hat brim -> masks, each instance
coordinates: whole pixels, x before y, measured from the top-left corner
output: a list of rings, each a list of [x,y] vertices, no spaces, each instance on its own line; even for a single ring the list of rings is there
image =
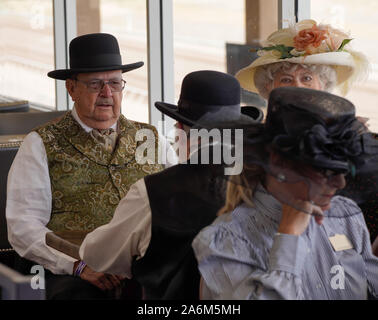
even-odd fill
[[[348,52],[329,52],[325,53],[314,54],[306,56],[285,59],[281,59],[270,56],[268,59],[263,56],[258,58],[248,66],[238,71],[235,76],[243,89],[253,92],[258,93],[254,80],[254,75],[257,67],[264,65],[280,62],[285,62],[304,64],[327,65],[334,66],[337,74],[337,85],[339,86],[349,79],[353,74],[355,67],[355,63],[352,55]]]
[[[63,69],[55,70],[48,73],[48,77],[60,80],[65,80],[69,78],[74,74],[83,73],[100,72],[104,71],[121,70],[123,74],[124,73],[141,67],[145,64],[142,61],[134,63],[125,65],[119,65],[103,67],[91,68],[83,68]]]
[[[160,111],[166,115],[186,125],[192,126],[193,124],[193,120],[179,113],[179,109],[177,105],[161,102],[155,102],[155,107]]]
[[[206,113],[204,118],[197,119],[192,119],[180,113],[177,105],[161,102],[155,102],[155,107],[161,112],[177,121],[182,123],[191,127],[195,126],[201,127],[210,126],[213,122],[220,126],[225,127],[232,123],[232,127],[245,126],[257,123],[262,121],[263,117],[263,112],[259,108],[252,106],[245,106],[241,107],[241,114],[239,118],[230,122],[228,119],[223,119],[221,113],[217,114],[212,114],[206,117]],[[204,121],[202,123],[201,119]]]

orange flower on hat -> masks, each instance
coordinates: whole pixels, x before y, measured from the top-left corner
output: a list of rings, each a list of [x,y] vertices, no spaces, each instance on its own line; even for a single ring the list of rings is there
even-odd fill
[[[328,31],[319,29],[315,23],[311,28],[304,29],[298,32],[298,33],[294,38],[294,46],[297,51],[305,51],[307,55],[308,54],[312,54],[314,51],[314,49],[320,46],[323,40],[327,39],[327,32]]]

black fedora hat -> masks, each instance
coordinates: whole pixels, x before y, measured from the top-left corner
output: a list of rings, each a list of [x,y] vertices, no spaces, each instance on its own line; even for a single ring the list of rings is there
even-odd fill
[[[116,70],[122,70],[123,73],[143,66],[144,62],[138,62],[130,64],[122,65],[122,62],[119,47],[117,39],[112,34],[102,33],[94,33],[80,36],[75,38],[71,41],[69,46],[70,68],[66,69],[55,70],[48,73],[48,76],[55,79],[65,80],[74,74],[81,73],[96,72]]]
[[[241,90],[240,85],[236,78],[228,74],[216,71],[204,70],[189,73],[184,78],[182,83],[180,97],[177,105],[170,104],[163,102],[155,102],[156,108],[170,117],[180,122],[189,126],[198,125],[199,120],[210,124],[212,122],[220,124],[222,122],[237,123],[240,125],[246,125],[261,121],[263,117],[263,113],[259,108],[250,106],[240,107]]]

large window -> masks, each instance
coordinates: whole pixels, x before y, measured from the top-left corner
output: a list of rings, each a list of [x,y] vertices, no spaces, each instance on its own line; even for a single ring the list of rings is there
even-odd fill
[[[245,44],[245,0],[209,0],[205,1],[191,0],[173,0],[173,7],[174,33],[174,56],[175,88],[176,102],[180,91],[182,80],[187,73],[198,70],[214,70],[227,72],[227,44]]]
[[[55,19],[55,25],[62,29],[69,28],[73,34],[56,33],[58,38],[54,40],[53,3],[60,5],[63,1],[45,0],[0,0],[0,95],[20,100],[27,100],[40,107],[56,108],[56,98],[62,100],[66,99],[65,90],[58,90],[56,95],[54,80],[47,77],[47,72],[55,68],[54,44],[58,43],[60,48],[65,48],[67,37],[94,32],[108,32],[114,34],[119,41],[124,64],[143,60],[145,64],[142,68],[123,74],[127,83],[121,112],[131,119],[148,122],[149,116],[147,49],[147,33],[146,0],[72,0],[63,2],[72,6],[76,3],[76,15],[70,10],[61,10],[66,16]],[[248,47],[258,46],[260,41],[277,28],[278,0],[177,0],[167,1],[163,4],[172,3],[173,25],[165,25],[165,42],[173,32],[173,61],[163,61],[168,65],[174,65],[174,103],[178,100],[182,80],[187,73],[202,69],[217,70],[233,74],[239,69],[249,63],[248,59],[252,59]],[[375,97],[378,92],[378,50],[374,40],[378,38],[376,15],[378,4],[376,0],[364,0],[363,6],[353,0],[315,0],[307,2],[295,0],[282,2],[287,5],[311,3],[311,17],[320,22],[326,22],[350,31],[354,38],[353,46],[367,55],[371,63],[371,72],[367,81],[355,85],[347,97],[355,103],[359,115],[370,118],[370,126],[373,131],[378,131],[378,114],[375,110]],[[166,19],[157,12],[151,12],[156,19]],[[157,76],[154,82],[160,82]],[[65,109],[65,103],[59,103]],[[152,47],[152,52],[159,49]],[[164,83],[168,88],[171,83]]]
[[[124,94],[122,109],[123,114],[128,118],[144,122],[148,122],[148,98],[147,45],[146,10],[146,1],[134,0],[101,0],[101,32],[108,32],[117,37],[120,45],[123,62],[125,64],[140,61],[144,61],[145,65],[143,67],[124,74],[124,78],[127,82]]]
[[[55,108],[55,91],[54,80],[48,78],[46,73],[54,69],[53,9],[52,8],[52,0],[0,0],[0,95],[18,100],[27,100],[31,103],[40,107]]]
[[[184,76],[190,72],[198,70],[216,70],[234,75],[240,69],[248,65],[256,58],[256,54],[251,52],[251,48],[257,48],[268,35],[277,29],[278,23],[278,1],[274,0],[208,0],[204,1],[194,0],[173,0],[174,58],[175,94],[176,102],[180,91],[181,83]],[[257,94],[242,90],[242,104],[251,104],[261,107],[265,106],[265,101]]]
[[[371,131],[378,132],[378,116],[377,107],[378,83],[378,47],[376,44],[378,37],[378,22],[377,18],[378,4],[377,0],[364,0],[363,2],[352,0],[317,0],[311,2],[311,17],[321,23],[328,23],[334,26],[350,32],[353,39],[351,44],[355,50],[360,51],[366,55],[371,65],[371,69],[367,81],[356,83],[346,97],[354,103],[356,107],[358,115],[370,118],[369,122]]]
[[[140,61],[146,62],[143,67],[124,74],[123,77],[127,82],[124,92],[122,107],[122,113],[130,119],[144,122],[148,122],[148,102],[147,55],[146,1],[136,0],[81,0],[77,2],[77,35],[96,32],[112,33],[118,40],[121,52],[123,65]]]

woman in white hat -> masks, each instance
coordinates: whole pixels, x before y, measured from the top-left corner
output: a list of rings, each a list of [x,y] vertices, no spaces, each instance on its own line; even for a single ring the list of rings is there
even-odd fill
[[[353,51],[350,46],[351,39],[349,35],[328,25],[317,24],[315,20],[303,20],[290,27],[279,30],[271,34],[264,43],[264,47],[258,51],[259,57],[248,66],[240,70],[236,75],[242,87],[249,91],[259,93],[263,98],[268,99],[270,91],[277,87],[288,86],[305,87],[318,90],[332,91],[337,86],[341,94],[345,95],[354,81],[366,74],[368,63],[363,54]]]
[[[334,28],[329,25],[318,24],[313,20],[303,20],[289,27],[277,31],[271,34],[264,43],[264,47],[258,51],[259,57],[248,66],[240,70],[236,75],[242,87],[246,90],[260,94],[263,98],[268,99],[270,93],[274,88],[286,86],[301,87],[331,92],[336,88],[341,95],[346,95],[354,82],[363,79],[368,74],[368,61],[362,53],[354,51],[351,47],[353,40],[347,33]],[[378,180],[378,173],[369,176],[361,175],[348,182],[348,186],[341,193],[357,202],[362,209],[369,229],[372,243],[378,237],[378,204],[375,195],[367,192],[367,185],[376,184]],[[366,123],[368,119],[356,116],[360,122]]]

